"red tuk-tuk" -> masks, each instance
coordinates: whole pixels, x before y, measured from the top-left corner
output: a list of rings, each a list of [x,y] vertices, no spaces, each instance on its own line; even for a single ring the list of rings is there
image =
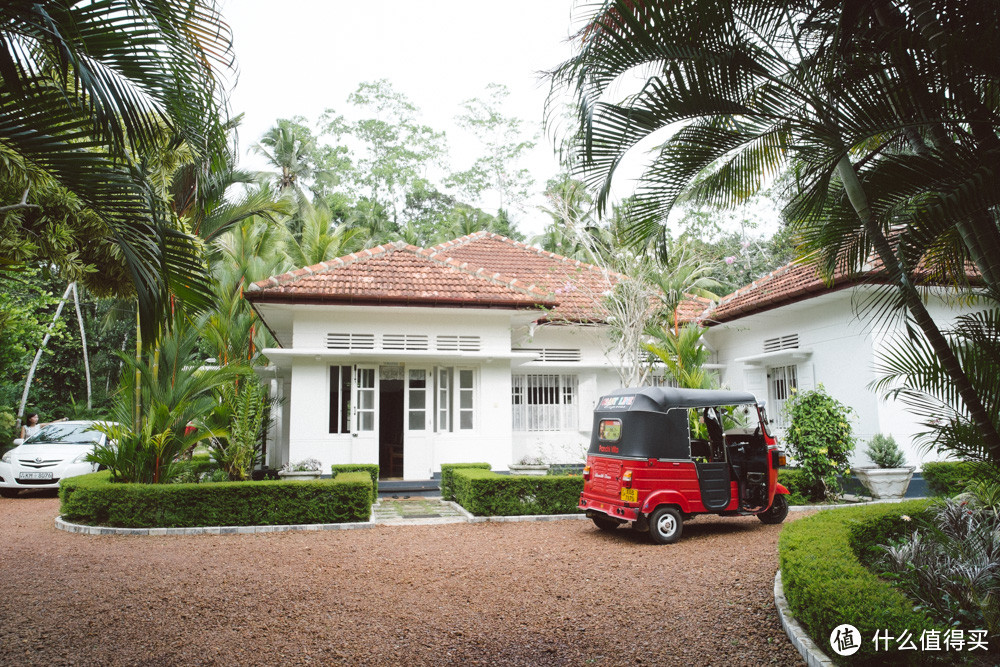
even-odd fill
[[[649,531],[654,541],[663,545],[680,539],[684,520],[705,512],[722,516],[755,515],[765,524],[780,524],[788,513],[787,489],[777,482],[778,467],[785,464],[785,456],[770,433],[763,405],[751,393],[716,390],[693,390],[664,387],[623,388],[601,398],[595,410],[591,444],[583,474],[585,482],[579,505],[601,530],[612,530],[629,521],[639,531]]]

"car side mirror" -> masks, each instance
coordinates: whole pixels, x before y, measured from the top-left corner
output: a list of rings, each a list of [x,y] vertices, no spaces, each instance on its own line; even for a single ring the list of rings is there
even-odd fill
[[[13,445],[16,447],[21,445],[25,442],[23,438],[17,438],[13,440]]]

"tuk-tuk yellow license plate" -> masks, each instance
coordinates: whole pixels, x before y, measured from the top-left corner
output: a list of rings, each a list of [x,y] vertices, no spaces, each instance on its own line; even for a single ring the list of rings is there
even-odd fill
[[[637,489],[621,488],[621,500],[625,502],[637,502]]]

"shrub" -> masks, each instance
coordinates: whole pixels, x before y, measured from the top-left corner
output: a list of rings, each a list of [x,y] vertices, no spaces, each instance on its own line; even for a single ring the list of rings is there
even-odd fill
[[[440,487],[442,499],[451,501],[456,500],[453,478],[454,471],[461,468],[480,469],[490,470],[492,466],[488,463],[479,462],[475,463],[463,463],[441,464],[441,478]]]
[[[583,478],[576,476],[556,476],[500,475],[490,470],[479,468],[458,468],[451,471],[455,500],[473,514],[481,516],[510,516],[540,514],[564,514],[578,512],[577,505],[583,487]]]
[[[798,468],[781,468],[778,472],[778,482],[787,488],[789,491],[788,503],[792,505],[803,505],[810,504],[813,498],[818,496],[822,498],[823,490],[815,484],[811,484],[803,472]]]
[[[1000,572],[996,559],[1000,552],[1000,514],[981,502],[961,501],[948,499],[933,508],[930,519],[909,537],[896,545],[890,545],[883,550],[885,571],[920,604],[944,624],[955,627],[983,628],[1000,644]]]
[[[838,475],[846,475],[849,470],[849,457],[855,445],[849,420],[852,409],[829,396],[821,384],[817,389],[804,392],[793,392],[784,406],[791,423],[785,436],[791,453],[798,462],[809,486],[821,490],[821,495],[812,497],[811,500],[821,500],[839,490]]]
[[[215,461],[205,458],[193,458],[189,460],[182,460],[175,462],[176,470],[176,477],[172,480],[178,483],[197,483],[201,478],[204,473],[211,473],[218,469],[218,465]]]
[[[922,465],[922,475],[931,493],[937,496],[944,496],[951,497],[965,491],[971,481],[977,477],[976,464],[969,462],[930,462]]]
[[[864,452],[872,461],[877,467],[882,469],[903,467],[906,462],[905,455],[892,436],[885,436],[881,434],[876,434],[872,438]]]
[[[378,464],[336,464],[331,467],[332,476],[336,478],[339,474],[346,473],[362,472],[370,476],[372,486],[373,502],[378,496],[378,484],[380,469]]]
[[[112,482],[109,470],[63,480],[60,485],[61,512],[66,520],[92,524],[125,527],[181,527],[336,523],[368,520],[373,499],[370,476],[362,472],[343,473],[330,480],[299,481],[225,482],[213,484],[178,484],[162,485]]]
[[[928,506],[927,501],[909,501],[897,504],[884,504],[824,511],[786,525],[779,538],[779,557],[784,589],[792,613],[819,646],[827,647],[832,630],[842,623],[853,624],[862,634],[861,650],[850,658],[850,664],[913,664],[914,660],[930,660],[934,654],[905,651],[876,652],[872,639],[877,631],[897,637],[907,629],[918,639],[924,630],[942,630],[924,613],[914,609],[914,604],[906,596],[863,566],[851,545],[853,529],[855,544],[869,545],[878,539],[874,529],[852,527],[882,520],[887,515],[918,515]]]

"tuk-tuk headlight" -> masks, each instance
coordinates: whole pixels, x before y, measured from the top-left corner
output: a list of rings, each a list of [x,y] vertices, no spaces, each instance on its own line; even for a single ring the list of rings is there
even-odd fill
[[[623,486],[627,488],[631,488],[632,483],[633,471],[629,470],[624,472],[622,479]]]

